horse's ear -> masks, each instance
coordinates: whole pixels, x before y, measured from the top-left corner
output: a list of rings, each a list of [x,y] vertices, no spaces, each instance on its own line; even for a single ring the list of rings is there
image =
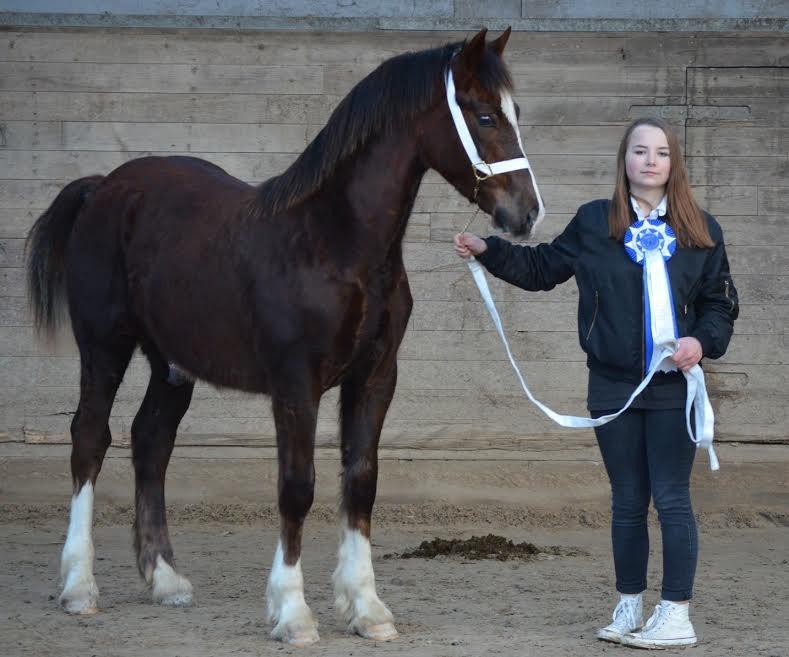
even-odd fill
[[[483,58],[485,47],[485,41],[487,32],[487,28],[483,28],[464,46],[459,55],[467,70],[474,71]]]
[[[506,45],[511,34],[511,25],[496,39],[490,43],[490,47],[496,54],[500,59]]]

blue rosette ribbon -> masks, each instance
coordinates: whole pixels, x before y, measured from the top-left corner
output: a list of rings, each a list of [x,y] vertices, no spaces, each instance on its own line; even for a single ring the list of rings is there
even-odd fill
[[[675,252],[677,243],[674,231],[666,222],[660,219],[646,219],[634,222],[625,233],[624,246],[626,252],[633,262],[642,266],[644,270],[643,300],[645,329],[646,369],[651,369],[655,353],[655,344],[663,344],[671,340],[676,340],[679,336],[666,263]],[[664,371],[670,371],[670,368],[660,368]]]

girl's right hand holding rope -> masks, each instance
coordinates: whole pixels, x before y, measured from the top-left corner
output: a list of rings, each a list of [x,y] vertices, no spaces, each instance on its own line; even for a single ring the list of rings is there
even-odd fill
[[[468,258],[472,256],[476,256],[482,253],[487,249],[487,245],[485,241],[479,237],[471,233],[463,232],[455,235],[454,240],[454,249],[458,256],[464,258]]]

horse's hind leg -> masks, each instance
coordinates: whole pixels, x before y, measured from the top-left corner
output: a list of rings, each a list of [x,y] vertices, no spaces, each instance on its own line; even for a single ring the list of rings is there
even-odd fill
[[[281,530],[267,586],[268,618],[275,623],[271,637],[297,646],[311,645],[319,640],[316,623],[304,597],[304,586],[300,558],[304,520],[313,502],[315,477],[313,455],[318,406],[318,400],[288,401],[275,396],[272,403],[277,435],[279,469],[278,490]]]
[[[192,587],[189,581],[174,570],[174,558],[167,525],[165,501],[165,475],[174,444],[178,426],[191,401],[194,383],[188,380],[175,385],[168,382],[168,370],[166,361],[157,355],[149,353],[151,376],[144,400],[132,424],[132,451],[135,474],[135,489],[136,513],[134,527],[134,542],[139,572],[152,587],[153,601],[170,605],[187,605],[192,603]]]
[[[93,573],[94,549],[92,535],[94,488],[107,449],[111,441],[108,422],[114,398],[134,349],[134,341],[122,337],[113,347],[92,345],[80,341],[81,367],[81,388],[79,405],[71,424],[72,442],[71,465],[74,493],[72,498],[68,531],[61,559],[61,576],[63,587],[59,602],[68,613],[90,614],[97,610],[98,590]]]

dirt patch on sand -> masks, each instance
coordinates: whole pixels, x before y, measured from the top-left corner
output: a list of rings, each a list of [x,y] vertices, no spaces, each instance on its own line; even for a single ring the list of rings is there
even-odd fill
[[[541,547],[529,542],[516,543],[512,540],[500,535],[488,534],[484,536],[475,536],[465,539],[452,539],[436,538],[424,541],[416,548],[397,554],[392,553],[384,555],[384,559],[395,558],[409,559],[414,558],[434,558],[438,556],[444,556],[470,560],[494,559],[500,561],[517,560],[526,561],[540,558],[562,556],[582,556],[587,554],[581,550],[556,546]]]

